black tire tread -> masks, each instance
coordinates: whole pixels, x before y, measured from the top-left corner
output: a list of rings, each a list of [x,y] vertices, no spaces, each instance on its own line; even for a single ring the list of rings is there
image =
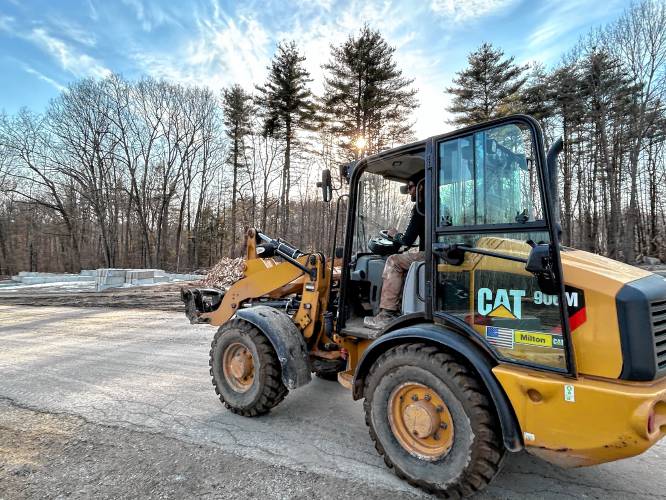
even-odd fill
[[[496,418],[486,395],[473,372],[454,356],[435,347],[424,344],[402,344],[383,353],[372,366],[366,379],[364,407],[365,413],[365,421],[376,449],[388,467],[393,469],[396,475],[410,484],[438,497],[447,498],[458,498],[472,495],[487,486],[500,470],[506,452],[501,439],[501,431],[497,430]],[[470,463],[455,483],[449,485],[445,491],[436,485],[410,476],[389,458],[379,440],[371,422],[370,411],[371,395],[368,389],[374,376],[384,362],[393,357],[410,355],[429,358],[441,366],[455,381],[466,395],[472,405],[472,417],[477,423],[477,428],[484,431],[476,433],[474,449]]]
[[[281,377],[281,366],[273,347],[268,339],[254,325],[239,319],[233,319],[222,325],[216,333],[212,342],[209,357],[209,371],[215,391],[222,403],[233,413],[248,417],[260,416],[267,413],[284,399],[288,393],[288,389],[283,383]],[[226,401],[221,393],[213,373],[214,351],[217,343],[224,334],[232,330],[236,330],[243,336],[249,337],[256,347],[260,358],[260,364],[266,368],[263,391],[259,400],[250,408],[242,408],[234,407]]]

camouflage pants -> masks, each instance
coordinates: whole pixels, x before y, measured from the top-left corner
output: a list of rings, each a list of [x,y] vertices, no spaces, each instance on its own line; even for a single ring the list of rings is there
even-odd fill
[[[380,308],[395,311],[399,311],[401,302],[403,285],[406,273],[413,262],[423,261],[425,257],[425,253],[421,251],[390,255],[387,259],[382,276],[383,280],[380,303]]]

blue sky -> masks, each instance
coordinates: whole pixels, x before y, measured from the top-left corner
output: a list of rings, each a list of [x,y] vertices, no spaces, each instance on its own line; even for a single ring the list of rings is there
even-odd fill
[[[314,79],[314,92],[321,91],[322,73],[320,66],[328,60],[330,44],[339,44],[366,22],[380,31],[396,50],[396,60],[407,76],[414,78],[422,106],[415,114],[417,136],[423,137],[447,130],[444,88],[449,85],[454,74],[465,66],[467,55],[485,41],[491,42],[521,63],[536,61],[552,66],[591,28],[613,21],[629,4],[629,0],[468,0],[376,1],[336,0],[252,1],[234,2],[218,0],[167,1],[147,0],[0,0],[0,109],[12,114],[24,105],[39,112],[72,81],[87,76],[102,77],[114,71],[132,79],[146,75],[184,83],[203,84],[218,89],[236,82],[250,89],[265,79],[266,69],[278,40],[295,40],[307,58],[306,64]]]

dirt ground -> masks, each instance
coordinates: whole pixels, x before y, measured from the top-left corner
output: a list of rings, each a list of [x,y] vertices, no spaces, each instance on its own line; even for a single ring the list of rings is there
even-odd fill
[[[0,499],[31,498],[196,498],[406,498],[424,496],[391,473],[374,449],[365,424],[361,401],[353,401],[348,391],[336,383],[314,378],[308,385],[290,392],[286,399],[266,416],[245,419],[224,409],[213,392],[208,371],[208,354],[214,329],[205,325],[190,325],[183,313],[133,309],[73,307],[33,307],[5,305],[0,297]],[[523,453],[509,455],[501,472],[479,499],[548,498],[646,499],[666,498],[663,488],[666,448],[666,439],[638,457],[593,467],[565,470]]]
[[[215,447],[176,441],[159,433],[138,432],[115,426],[93,424],[82,418],[24,408],[5,400],[0,400],[0,498],[8,499],[39,498],[202,498],[207,497],[240,499],[253,498],[352,498],[361,492],[374,498],[396,499],[413,497],[408,493],[377,489],[370,491],[367,486],[355,481],[340,481],[335,478],[287,468],[229,454]]]

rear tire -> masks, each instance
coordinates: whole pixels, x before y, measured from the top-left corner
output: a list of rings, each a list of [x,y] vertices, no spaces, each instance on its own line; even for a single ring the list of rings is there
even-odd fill
[[[234,319],[221,326],[216,333],[211,345],[209,365],[213,385],[222,403],[232,412],[249,417],[265,414],[282,401],[289,392],[281,379],[281,365],[271,344],[258,328],[243,320]]]
[[[424,344],[406,344],[391,349],[379,357],[372,367],[366,381],[364,406],[367,424],[376,448],[388,467],[393,468],[397,475],[412,485],[444,498],[469,496],[483,489],[500,470],[506,452],[501,439],[501,432],[493,409],[474,373],[452,356]]]

